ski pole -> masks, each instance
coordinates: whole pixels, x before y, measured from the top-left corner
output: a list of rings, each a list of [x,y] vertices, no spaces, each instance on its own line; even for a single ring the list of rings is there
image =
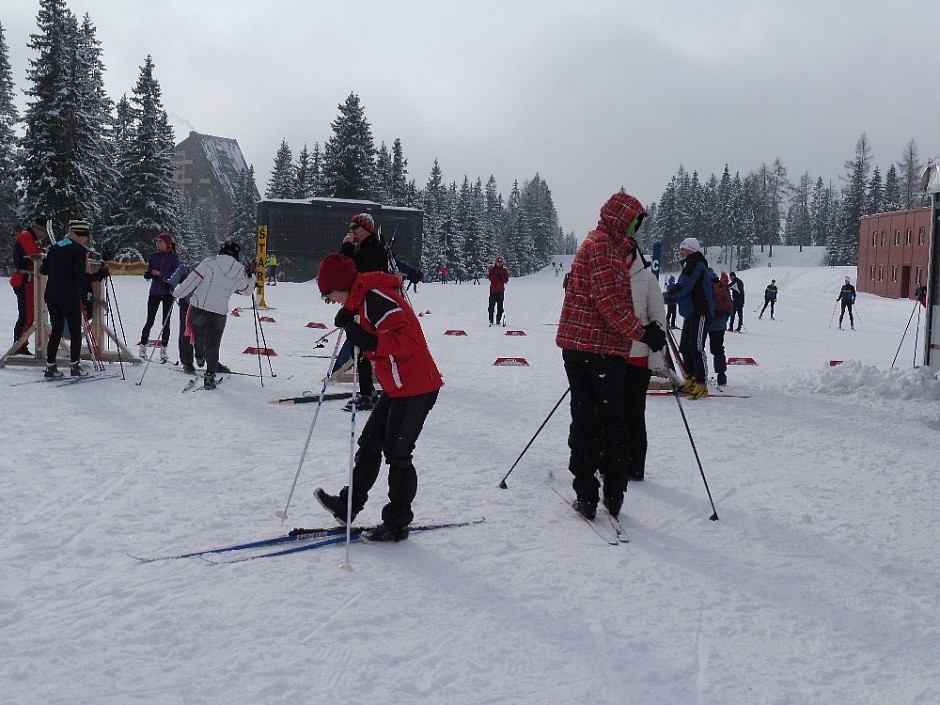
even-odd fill
[[[684,409],[680,400],[680,395],[677,387],[673,394],[676,400],[695,457],[713,512],[709,519],[717,522],[718,518],[717,512],[697,450],[686,416]]]
[[[353,488],[355,457],[355,440],[357,405],[357,398],[354,391],[352,399],[350,439],[348,488],[347,495],[346,538],[344,563],[338,567],[348,571],[352,570],[349,558],[351,539]],[[358,365],[353,365],[353,389],[358,389]],[[356,359],[360,349],[353,345],[352,350],[352,359]]]
[[[252,291],[252,300],[253,320],[255,329],[256,345],[257,356],[259,368],[259,376],[261,379],[261,386],[264,387],[263,376],[263,370],[261,360],[261,350],[259,338],[259,329],[260,323],[254,294]]]
[[[834,305],[830,319],[829,326],[827,327],[831,328],[832,322],[833,322],[835,313],[837,308],[838,308],[839,302],[837,299]]]
[[[320,349],[325,347],[325,340],[334,333],[340,330],[340,328],[336,327],[321,336],[314,344],[314,349]]]
[[[528,443],[526,445],[516,460],[502,479],[498,486],[502,489],[507,489],[506,480],[529,448],[570,391],[570,386],[569,386],[550,412]]]
[[[899,354],[905,338],[912,321],[915,313],[920,305],[919,301],[914,303],[915,304],[903,333],[897,350],[891,365],[891,369],[894,368]],[[916,355],[916,341],[915,343],[915,357]]]
[[[319,399],[306,439],[284,510],[280,510],[275,513],[276,517],[284,521],[288,518],[288,511],[308,449],[318,416],[323,404],[324,398],[329,381],[330,373],[335,360],[338,353],[343,337],[341,333],[337,340],[329,366],[327,369],[327,373],[324,377]]]
[[[258,330],[260,334],[262,346],[265,351],[265,356],[268,360],[270,373],[272,378],[277,376],[273,369],[273,365],[271,362],[271,357],[268,351],[267,345],[262,323],[260,318],[260,314],[258,313],[253,294],[252,295],[253,306],[255,307],[255,316],[257,323]],[[259,359],[259,366],[260,364],[260,357]]]
[[[137,386],[141,386],[144,378],[149,369],[155,350],[151,349],[150,353],[147,358],[146,364],[144,368],[143,372],[139,381],[134,384]],[[171,305],[163,321],[163,328],[167,327],[169,324],[169,320],[173,312],[173,308]]]
[[[105,301],[108,315],[113,326],[115,322],[115,315],[112,309],[110,291],[105,284]],[[117,356],[120,370],[121,370],[121,377],[122,381],[126,381],[121,350],[121,345],[116,345]]]

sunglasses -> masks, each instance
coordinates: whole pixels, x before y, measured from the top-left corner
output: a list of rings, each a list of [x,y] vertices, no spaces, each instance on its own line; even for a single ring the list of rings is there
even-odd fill
[[[332,303],[331,296],[332,292],[327,292],[321,295],[324,302],[328,304]]]

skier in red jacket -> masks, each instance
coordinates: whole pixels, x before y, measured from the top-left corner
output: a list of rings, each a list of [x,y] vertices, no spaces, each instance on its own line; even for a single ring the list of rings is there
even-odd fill
[[[46,218],[36,217],[14,240],[12,256],[14,271],[10,278],[10,284],[17,298],[18,316],[14,329],[14,341],[18,340],[22,334],[32,326],[34,320],[33,265],[32,255],[44,254],[38,243],[41,238],[46,236]],[[22,344],[13,354],[31,355],[27,341]]]
[[[490,326],[494,325],[494,306],[496,313],[495,323],[498,324],[503,322],[505,287],[509,280],[509,273],[504,265],[503,258],[499,256],[495,258],[494,265],[488,270],[488,279],[490,282],[490,290],[488,306],[489,324]]]
[[[360,535],[361,540],[376,542],[396,542],[408,537],[408,527],[413,519],[412,504],[417,488],[417,475],[412,458],[417,439],[443,385],[443,381],[429,350],[419,322],[414,312],[399,293],[401,282],[397,276],[381,272],[357,273],[355,263],[344,255],[330,254],[321,262],[318,272],[318,286],[325,299],[343,305],[335,319],[336,327],[342,327],[350,342],[372,361],[383,390],[359,438],[353,473],[351,519],[361,511],[378,476],[383,456],[389,465],[388,500],[382,511],[382,524]],[[321,488],[316,489],[316,499],[342,524],[346,524],[349,487],[344,487],[338,495],[330,495]]]

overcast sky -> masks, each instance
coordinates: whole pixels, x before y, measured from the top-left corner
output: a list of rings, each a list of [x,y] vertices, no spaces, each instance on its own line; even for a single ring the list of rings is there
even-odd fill
[[[814,0],[648,0],[473,0],[319,2],[314,0],[66,0],[76,16],[90,15],[102,44],[106,86],[113,100],[131,92],[146,55],[151,54],[178,142],[192,130],[237,139],[264,193],[279,143],[286,138],[294,153],[332,136],[330,125],[350,91],[359,95],[377,145],[401,138],[411,177],[423,188],[436,157],[448,182],[494,176],[503,195],[538,172],[552,190],[562,227],[582,237],[595,223],[600,205],[622,185],[646,204],[657,201],[680,165],[705,177],[728,167],[743,174],[779,157],[794,181],[803,173],[838,181],[861,133],[868,134],[876,165],[886,171],[913,137],[923,160],[940,151],[940,83],[938,79],[936,1]],[[29,35],[36,31],[37,0],[9,0],[1,12],[20,109],[24,109]]]

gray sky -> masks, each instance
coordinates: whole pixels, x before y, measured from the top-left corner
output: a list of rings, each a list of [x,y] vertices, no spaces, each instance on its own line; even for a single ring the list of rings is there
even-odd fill
[[[837,181],[862,132],[868,135],[876,164],[885,172],[913,137],[923,160],[939,151],[940,83],[937,79],[935,1],[811,0],[684,0],[476,0],[472,3],[436,0],[330,2],[275,0],[66,0],[73,14],[90,15],[102,44],[107,89],[115,101],[132,90],[147,53],[151,55],[178,141],[191,130],[237,139],[264,192],[280,140],[286,139],[294,152],[328,139],[340,105],[351,91],[359,94],[377,145],[401,138],[411,177],[422,188],[437,157],[447,182],[494,175],[503,194],[538,172],[552,190],[562,227],[582,237],[595,223],[600,205],[622,185],[646,204],[656,201],[680,165],[705,177],[728,167],[743,174],[779,157],[794,181],[804,172]],[[1,14],[21,110],[24,105],[29,34],[36,31],[37,0],[11,0]]]

